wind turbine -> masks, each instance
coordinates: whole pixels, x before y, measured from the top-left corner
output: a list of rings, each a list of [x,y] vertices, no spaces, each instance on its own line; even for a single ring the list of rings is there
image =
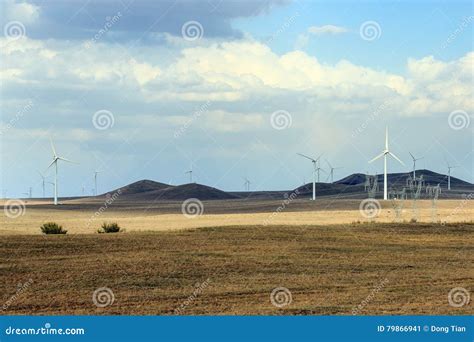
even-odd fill
[[[327,159],[325,160],[328,165],[330,169],[329,178],[330,176],[331,183],[335,182],[333,180],[334,170],[343,168],[341,167],[334,167],[330,164],[328,160]]]
[[[193,183],[192,173],[193,173],[192,167],[192,163],[191,162],[190,169],[190,170],[185,172],[185,174],[189,174],[190,176],[190,183]]]
[[[409,153],[413,161],[413,178],[415,181],[416,177],[415,171],[416,169],[416,161],[423,159],[425,157],[415,158],[414,156],[410,151]]]
[[[55,172],[54,185],[54,205],[58,205],[58,161],[61,160],[66,162],[75,163],[65,158],[58,156],[55,149],[52,139],[50,137],[50,141],[53,154],[53,159],[49,166],[48,166],[47,170],[52,166],[54,165]]]
[[[451,179],[451,169],[455,168],[458,166],[453,166],[448,163],[448,161],[446,161],[447,166],[448,170],[448,190],[451,190],[450,177]]]
[[[22,194],[29,196],[27,197],[31,199],[32,197],[32,187],[29,187],[29,191]]]
[[[320,167],[320,161],[318,157],[317,164],[317,169],[316,167],[317,175],[317,181],[319,184],[320,180],[320,171],[321,171],[325,172],[325,170]]]
[[[397,157],[391,152],[389,151],[388,142],[388,127],[386,127],[385,144],[385,149],[382,151],[383,152],[368,162],[371,163],[378,159],[382,157],[384,157],[384,200],[388,200],[387,191],[387,155],[389,155],[395,159],[403,165],[406,165]]]
[[[313,185],[312,192],[313,192],[312,196],[312,200],[315,200],[316,198],[316,173],[318,169],[317,163],[321,156],[321,154],[318,158],[314,159],[303,154],[297,153],[299,155],[311,161],[313,165]]]
[[[96,171],[98,170],[94,171],[94,192],[96,197],[98,193],[97,182],[97,177],[98,173],[101,173],[101,171]]]
[[[45,198],[45,179],[46,177],[39,171],[37,171],[40,176],[42,179],[42,188],[43,198]]]
[[[250,191],[250,183],[251,183],[245,176],[244,178],[245,182],[244,183],[244,188],[247,190],[245,191]]]

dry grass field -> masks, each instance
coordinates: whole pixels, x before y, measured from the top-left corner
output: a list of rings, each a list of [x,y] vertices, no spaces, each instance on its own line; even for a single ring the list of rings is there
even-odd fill
[[[348,224],[359,221],[369,221],[360,213],[359,206],[362,200],[325,200],[314,201],[296,200],[284,206],[283,210],[277,213],[278,208],[282,206],[282,201],[244,201],[236,200],[203,202],[203,214],[189,219],[183,215],[181,209],[181,202],[118,202],[95,216],[105,202],[97,200],[85,202],[81,200],[68,201],[57,207],[41,202],[29,201],[21,216],[14,218],[7,217],[2,210],[0,214],[0,235],[25,234],[41,234],[39,227],[43,222],[54,221],[63,225],[70,234],[79,234],[96,233],[102,222],[107,221],[117,222],[129,232],[146,231],[163,231],[221,226],[285,225],[290,226]],[[474,206],[470,200],[439,200],[437,206],[436,222],[471,222],[474,217]],[[388,223],[395,221],[395,214],[390,201],[380,201],[382,209],[374,221]],[[432,222],[431,201],[421,199],[418,203],[419,211],[418,222]],[[401,220],[410,221],[412,217],[411,201],[406,200],[401,215]]]
[[[283,314],[350,315],[354,313],[371,315],[390,314],[439,314],[454,315],[474,313],[472,302],[459,308],[448,305],[448,292],[455,287],[462,287],[472,292],[474,281],[474,227],[473,223],[439,225],[425,224],[364,224],[304,226],[237,226],[161,232],[130,232],[114,234],[84,234],[55,236],[25,235],[4,235],[0,241],[0,299],[3,304],[3,314],[141,314],[150,315],[195,314]],[[94,290],[105,286],[113,292],[114,302],[105,307],[97,307],[92,300]],[[286,287],[291,293],[291,303],[286,297],[288,305],[278,308],[270,303],[270,294],[276,287]]]

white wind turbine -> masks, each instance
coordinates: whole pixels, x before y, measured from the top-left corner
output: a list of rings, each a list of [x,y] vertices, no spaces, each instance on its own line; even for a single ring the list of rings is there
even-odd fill
[[[250,191],[250,185],[251,183],[249,179],[245,177],[244,178],[244,189],[245,187],[246,191]]]
[[[72,163],[75,163],[65,158],[58,156],[55,149],[52,139],[50,137],[50,141],[53,154],[53,160],[48,167],[47,170],[52,166],[54,165],[55,172],[54,185],[54,205],[58,205],[58,161],[60,160]]]
[[[395,159],[403,165],[406,165],[397,157],[391,152],[389,151],[388,142],[388,127],[386,127],[385,144],[385,149],[382,151],[383,152],[368,162],[371,163],[378,159],[382,157],[384,157],[384,200],[388,200],[387,187],[387,155],[389,155]]]
[[[343,168],[341,167],[334,167],[330,164],[328,160],[326,158],[326,163],[327,163],[330,169],[329,178],[330,176],[331,183],[334,183],[333,178],[334,174],[334,170]]]
[[[315,200],[316,198],[316,175],[317,171],[319,175],[319,173],[317,163],[321,156],[321,154],[318,158],[314,159],[310,157],[303,154],[297,153],[299,155],[307,159],[311,160],[311,161],[313,165],[313,185],[312,192],[313,192],[312,196],[312,200]]]
[[[98,170],[94,171],[94,193],[96,197],[98,193],[97,182],[97,175],[102,172],[100,171],[96,171]]]
[[[39,171],[37,171],[40,176],[42,179],[42,188],[43,198],[45,198],[45,181],[46,177]]]
[[[416,172],[415,174],[416,166],[416,161],[423,159],[424,157],[415,158],[415,157],[410,151],[409,153],[413,161],[413,179],[416,179]]]
[[[316,169],[317,173],[317,181],[319,184],[320,180],[320,171],[324,171],[322,172],[326,173],[326,171],[320,167],[320,163],[321,163],[320,159],[318,158],[316,165],[317,165]]]
[[[451,185],[450,181],[451,175],[451,169],[455,168],[458,166],[453,166],[449,164],[447,160],[446,161],[446,162],[448,170],[448,190],[451,190]]]

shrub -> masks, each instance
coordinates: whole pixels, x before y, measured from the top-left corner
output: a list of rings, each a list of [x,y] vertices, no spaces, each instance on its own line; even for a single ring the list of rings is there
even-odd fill
[[[116,223],[115,222],[111,223],[104,222],[101,227],[102,228],[98,230],[98,233],[116,233],[121,231],[121,230],[120,226]]]
[[[43,234],[66,234],[68,230],[64,230],[62,226],[54,222],[47,222],[40,227]]]
[[[417,219],[415,218],[411,218],[410,223],[417,223]]]

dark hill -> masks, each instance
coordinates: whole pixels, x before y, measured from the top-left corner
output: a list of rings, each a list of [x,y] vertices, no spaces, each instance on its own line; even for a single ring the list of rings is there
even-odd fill
[[[170,185],[150,180],[142,180],[135,182],[120,188],[107,193],[112,193],[116,192],[120,189],[121,195],[126,195],[139,194],[152,191],[162,190],[166,188],[172,187]]]
[[[431,185],[435,185],[439,184],[443,187],[447,187],[447,175],[440,174],[429,170],[421,169],[423,170],[416,170],[416,177],[423,175],[426,184]],[[406,173],[390,173],[387,175],[388,181],[388,186],[401,187],[405,186],[407,178],[412,175],[411,171]],[[366,177],[366,174],[356,173],[358,174],[353,174],[335,182],[335,184],[352,185],[364,185]],[[473,184],[451,176],[451,189],[460,188],[469,188],[473,186]],[[383,184],[383,174],[378,174],[377,179],[380,185]]]
[[[185,200],[191,198],[196,198],[200,200],[219,200],[234,199],[239,197],[215,188],[195,183],[190,183],[178,186],[169,186],[163,189],[134,194],[128,197],[128,199],[141,200]]]

